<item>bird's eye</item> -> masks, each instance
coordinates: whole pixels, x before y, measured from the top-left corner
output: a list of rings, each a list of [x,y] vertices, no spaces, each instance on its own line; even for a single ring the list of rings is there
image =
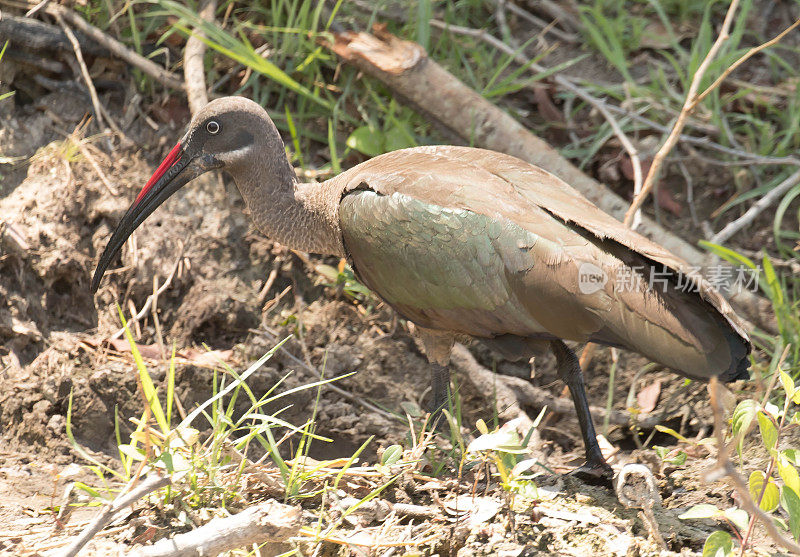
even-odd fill
[[[209,133],[213,135],[217,134],[220,130],[221,129],[219,123],[213,120],[212,120],[207,123],[206,128],[208,132]]]

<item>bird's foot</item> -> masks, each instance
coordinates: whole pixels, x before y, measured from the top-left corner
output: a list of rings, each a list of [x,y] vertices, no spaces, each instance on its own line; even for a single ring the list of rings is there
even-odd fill
[[[597,485],[609,487],[613,485],[614,470],[603,460],[597,461],[588,461],[583,465],[567,474],[574,477],[587,484],[592,485]]]

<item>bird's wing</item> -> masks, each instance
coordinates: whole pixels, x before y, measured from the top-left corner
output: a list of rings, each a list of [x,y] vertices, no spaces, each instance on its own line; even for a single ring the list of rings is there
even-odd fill
[[[399,192],[385,195],[372,191],[356,191],[344,196],[339,207],[340,224],[346,251],[359,277],[402,315],[422,326],[485,337],[505,334],[586,339],[603,326],[574,296],[562,295],[555,303],[560,306],[573,305],[572,311],[558,319],[552,319],[546,288],[526,293],[526,300],[520,300],[516,288],[521,276],[545,271],[544,259],[557,259],[563,248],[552,244],[508,220],[495,219],[468,210],[445,208]]]
[[[638,263],[662,265],[676,273],[688,268],[680,259],[606,215],[564,182],[524,161],[494,152],[458,147],[426,147],[388,153],[357,166],[339,177],[344,193],[339,211],[345,245],[366,283],[405,315],[420,324],[486,336],[493,334],[549,333],[560,338],[599,341],[627,346],[688,375],[697,376],[719,373],[724,361],[741,360],[741,354],[732,355],[728,331],[720,332],[720,316],[731,333],[740,336],[739,345],[750,345],[726,300],[700,280],[700,296],[673,292],[667,297],[641,286],[623,291],[614,287],[619,275]],[[584,295],[578,282],[586,264],[594,265],[608,278],[604,287]],[[481,317],[451,308],[453,296],[467,296],[471,305],[487,294],[495,297],[492,307],[484,307]],[[465,230],[454,234],[443,215],[461,212]],[[695,357],[700,354],[713,354],[713,363]],[[468,323],[485,332],[464,330]],[[492,227],[506,228],[498,236]],[[369,197],[357,190],[375,192]]]
[[[480,167],[512,184],[517,192],[530,202],[549,211],[561,220],[575,225],[602,240],[608,239],[649,260],[677,273],[692,277],[702,298],[720,312],[736,333],[749,342],[748,336],[743,325],[725,298],[683,260],[653,241],[637,233],[603,211],[565,182],[548,172],[515,157],[481,149],[442,146],[425,148],[451,160]]]

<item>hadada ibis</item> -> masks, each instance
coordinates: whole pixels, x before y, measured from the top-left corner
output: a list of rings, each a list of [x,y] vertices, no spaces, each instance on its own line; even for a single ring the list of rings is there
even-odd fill
[[[556,176],[516,158],[493,151],[455,146],[429,146],[399,150],[372,158],[322,183],[298,183],[276,127],[260,104],[241,97],[227,97],[212,101],[196,114],[187,131],[150,178],[118,225],[100,259],[92,281],[93,292],[129,234],[165,200],[192,179],[212,169],[224,169],[233,177],[259,229],[273,240],[297,250],[346,257],[358,278],[402,316],[415,324],[432,367],[433,409],[442,409],[449,397],[449,358],[455,335],[465,334],[482,339],[506,357],[525,360],[549,347],[556,356],[558,372],[572,394],[588,459],[581,473],[603,477],[611,473],[597,442],[578,359],[563,340],[598,343],[635,351],[686,377],[707,380],[715,375],[724,381],[748,378],[750,340],[730,306],[708,283],[688,271],[687,265],[662,247],[621,225]]]

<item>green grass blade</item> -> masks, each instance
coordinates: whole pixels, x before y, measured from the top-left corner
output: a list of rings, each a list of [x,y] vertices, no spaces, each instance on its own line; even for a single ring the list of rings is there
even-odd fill
[[[288,105],[285,105],[285,115],[295,153],[294,153],[302,169],[306,168],[305,167],[296,127]]]
[[[265,362],[269,360],[280,347],[292,337],[290,335],[278,343],[257,361],[253,364],[239,377],[229,385],[204,402],[190,413],[186,417],[180,424],[179,428],[189,426],[195,418],[208,407],[240,385],[253,373],[261,367]]]
[[[121,307],[117,306],[118,312],[124,328],[126,338],[129,343],[139,375],[144,395],[156,421],[164,434],[169,434],[169,428],[161,405],[158,399],[157,392],[134,339],[129,329],[123,313]]]
[[[336,139],[334,129],[334,122],[330,118],[328,121],[328,142],[331,159],[331,168],[335,174],[341,173],[340,161],[336,144]]]
[[[430,45],[430,21],[432,17],[432,9],[431,0],[418,0],[417,7],[416,36],[416,42],[420,44],[425,50],[426,52],[429,51]]]
[[[173,342],[172,352],[167,377],[168,384],[167,385],[166,410],[166,420],[168,425],[171,425],[173,400],[175,395],[175,375],[176,371],[175,369],[176,347],[175,343]]]
[[[336,490],[341,479],[345,473],[352,465],[358,457],[374,438],[374,434],[368,438],[348,460],[342,468],[335,478],[333,485],[333,489]]]

